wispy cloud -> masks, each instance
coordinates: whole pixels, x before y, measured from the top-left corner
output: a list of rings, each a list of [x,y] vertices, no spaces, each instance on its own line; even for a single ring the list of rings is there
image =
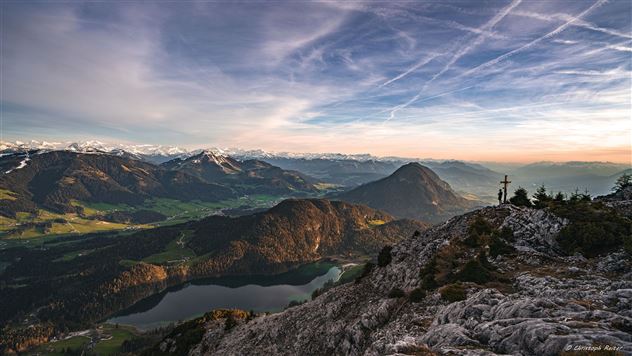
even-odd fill
[[[632,74],[631,3],[622,1],[527,2],[504,0],[500,2],[343,2],[229,3],[197,2],[175,7],[165,3],[118,2],[114,4],[59,2],[38,6],[23,2],[3,2],[3,30],[0,36],[3,93],[2,100],[3,134],[6,139],[84,139],[171,144],[189,146],[234,146],[282,151],[336,151],[445,158],[537,160],[538,155],[582,159],[582,155],[625,161],[631,155],[629,146]]]

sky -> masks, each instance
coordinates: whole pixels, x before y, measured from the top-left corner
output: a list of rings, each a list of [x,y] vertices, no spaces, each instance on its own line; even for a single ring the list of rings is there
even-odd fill
[[[632,164],[632,3],[626,0],[550,1],[529,0],[467,1],[327,1],[319,2],[297,1],[78,2],[5,0],[1,2],[0,55],[1,140],[97,140],[112,142],[176,145],[191,148],[216,146],[277,151],[367,153],[374,155],[517,162],[551,160],[612,161]]]

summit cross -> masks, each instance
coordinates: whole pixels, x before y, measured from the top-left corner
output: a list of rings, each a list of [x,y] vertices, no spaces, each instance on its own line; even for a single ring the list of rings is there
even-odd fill
[[[504,185],[503,191],[504,189],[504,194],[503,203],[507,203],[507,191],[508,185],[512,182],[508,180],[508,175],[505,175],[504,178],[504,180],[500,182],[500,183]]]

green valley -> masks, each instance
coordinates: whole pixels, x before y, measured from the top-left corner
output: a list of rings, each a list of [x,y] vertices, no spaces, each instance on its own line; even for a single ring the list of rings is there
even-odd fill
[[[283,197],[263,195],[242,196],[242,197],[216,202],[192,201],[183,201],[165,198],[156,198],[148,199],[139,205],[100,203],[73,201],[72,205],[78,209],[81,213],[57,213],[39,208],[35,213],[17,212],[15,218],[0,216],[0,239],[28,239],[105,231],[142,229],[160,226],[171,225],[203,218],[210,215],[222,214],[225,209],[228,214],[239,214],[253,210],[258,210],[268,208],[282,200]],[[158,213],[165,216],[164,220],[145,223],[136,223],[129,221],[109,221],[108,214],[116,212],[131,213],[149,211]],[[5,191],[0,193],[0,201],[10,194]]]

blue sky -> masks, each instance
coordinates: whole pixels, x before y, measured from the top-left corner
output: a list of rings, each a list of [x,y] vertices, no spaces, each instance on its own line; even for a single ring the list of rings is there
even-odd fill
[[[190,148],[211,146],[253,148],[281,151],[368,153],[379,155],[511,161],[560,160],[608,160],[630,163],[632,142],[631,103],[632,37],[632,10],[630,1],[515,1],[267,2],[48,2],[2,2],[2,140],[84,140],[181,145]]]

